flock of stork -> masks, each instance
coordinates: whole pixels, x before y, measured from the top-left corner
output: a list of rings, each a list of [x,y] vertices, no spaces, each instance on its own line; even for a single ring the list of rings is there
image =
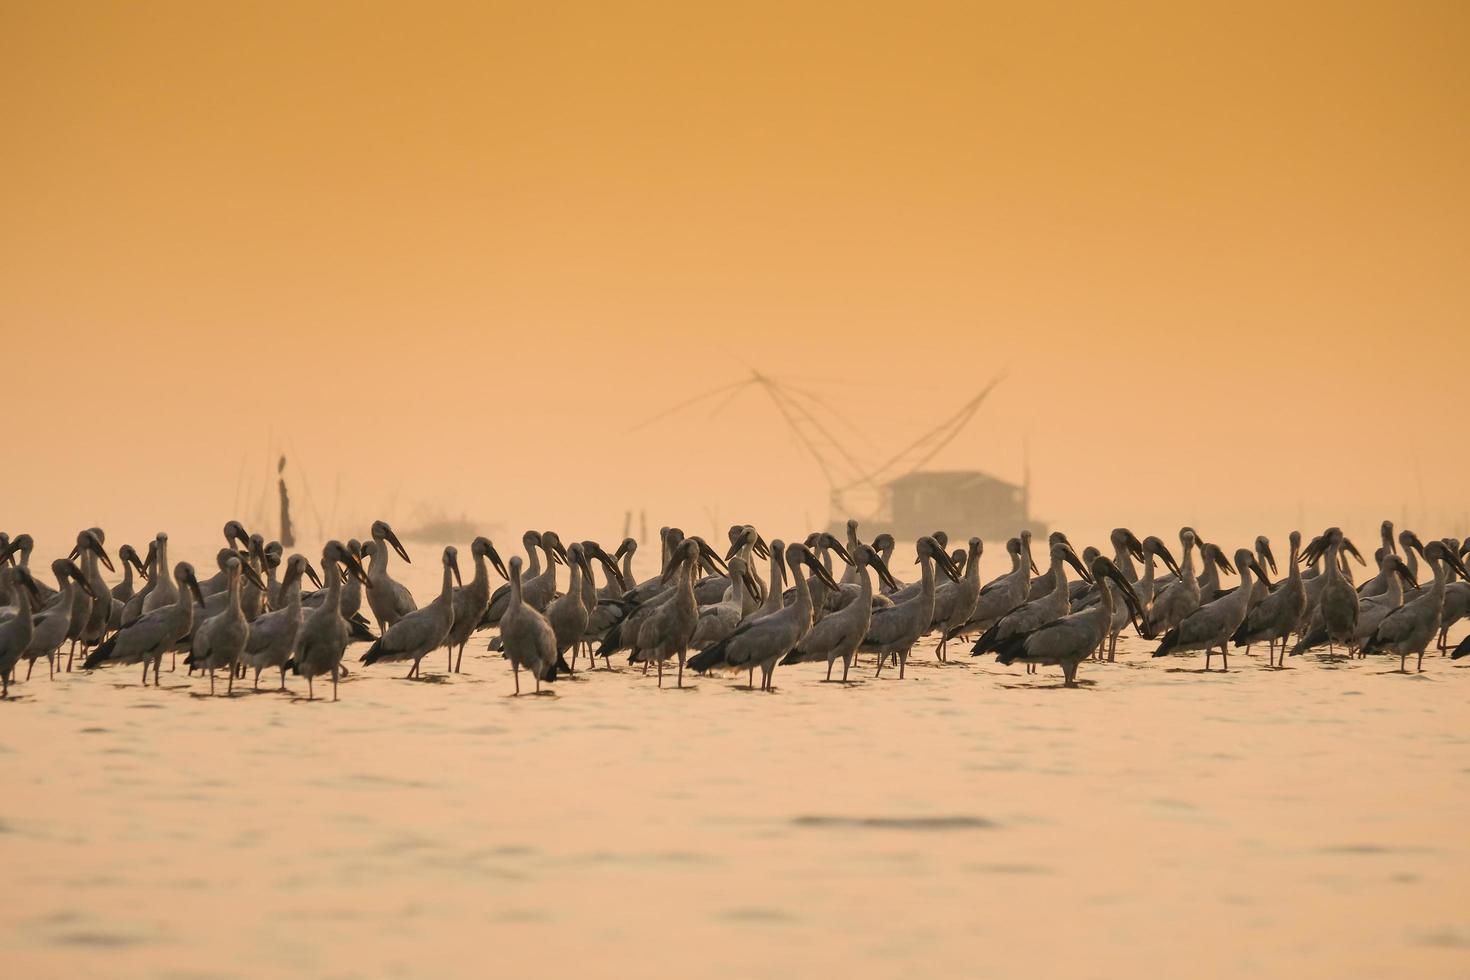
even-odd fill
[[[877,675],[893,662],[901,679],[917,641],[937,632],[937,659],[946,662],[950,640],[976,635],[971,655],[994,654],[1001,664],[1058,665],[1070,688],[1084,659],[1115,660],[1119,636],[1129,628],[1158,644],[1154,657],[1203,650],[1207,672],[1217,649],[1227,671],[1229,648],[1267,643],[1271,669],[1283,668],[1285,657],[1326,645],[1328,656],[1395,655],[1401,672],[1433,644],[1445,654],[1449,629],[1470,611],[1469,545],[1446,538],[1428,542],[1385,521],[1374,576],[1355,585],[1351,560],[1367,565],[1353,542],[1334,526],[1305,544],[1294,530],[1284,579],[1266,537],[1230,555],[1188,526],[1181,530],[1178,562],[1162,539],[1118,528],[1111,535],[1112,558],[1089,546],[1079,556],[1063,533],[1049,535],[1049,567],[1043,572],[1033,561],[1029,531],[1007,541],[1011,570],[982,585],[979,537],[950,554],[943,531],[917,538],[918,582],[902,584],[890,569],[898,543],[886,533],[865,544],[849,520],[846,543],[823,531],[798,543],[768,542],[749,524],[731,527],[724,557],[699,537],[661,529],[661,573],[640,583],[633,576],[634,539],[628,538],[612,554],[590,539],[564,546],[556,532],[527,531],[522,539],[528,557],[505,564],[487,537],[472,542],[473,578],[463,583],[456,547],[444,548],[440,592],[424,607],[390,573],[391,555],[411,559],[388,523],[375,521],[368,541],[327,542],[319,576],[310,562],[230,520],[214,575],[201,581],[188,561],[170,566],[168,535],[159,532],[143,558],[127,543],[118,548],[123,580],[110,588],[101,570],[116,571],[100,527],[81,531],[69,556],[52,561],[55,588],[31,573],[32,537],[0,535],[0,678],[7,698],[19,664],[45,658],[53,678],[64,646],[68,672],[80,652],[82,669],[139,664],[157,687],[164,654],[211,679],[226,669],[230,693],[236,678],[278,669],[282,691],[290,671],[306,679],[311,700],[316,677],[330,675],[336,701],[344,653],[354,640],[370,643],[360,663],[410,662],[409,678],[418,677],[423,657],[443,648],[449,672],[459,672],[465,647],[476,632],[495,628],[488,646],[510,661],[518,695],[522,668],[540,684],[615,656],[657,671],[659,687],[672,660],[682,687],[684,669],[746,671],[749,687],[770,691],[776,665],[826,662],[828,681],[840,659],[844,684],[858,654],[874,655]],[[1237,587],[1223,587],[1221,573],[1240,575]],[[1420,584],[1421,561],[1429,566],[1433,580]],[[491,568],[508,582],[491,590]],[[1470,655],[1470,636],[1451,655]]]

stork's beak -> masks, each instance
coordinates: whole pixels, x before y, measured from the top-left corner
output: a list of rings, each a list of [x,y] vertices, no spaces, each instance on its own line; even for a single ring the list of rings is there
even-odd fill
[[[846,564],[851,565],[854,563],[851,555],[841,543],[834,537],[829,535],[827,542],[828,548],[832,551]]]
[[[262,592],[266,592],[266,586],[264,581],[254,567],[248,562],[242,561],[240,566],[242,575],[253,587]]]
[[[360,562],[353,555],[349,554],[345,556],[344,564],[348,574],[357,579],[362,585],[366,586],[370,584],[367,575]]]
[[[509,574],[503,562],[501,557],[493,545],[490,545],[487,552],[487,558],[504,580],[509,581]]]
[[[1268,589],[1272,587],[1273,583],[1259,562],[1253,558],[1250,563],[1250,567],[1261,580]],[[1243,582],[1242,587],[1245,587]]]
[[[1069,544],[1064,550],[1065,560],[1072,565],[1079,575],[1085,582],[1092,583],[1094,578]]]
[[[1263,546],[1262,551],[1262,555],[1269,566],[1272,574],[1279,574],[1277,563],[1268,541]]]
[[[205,599],[202,593],[196,574],[191,571],[186,571],[184,576],[185,586],[194,597],[196,603],[200,605],[205,605]]]
[[[1446,561],[1457,574],[1464,580],[1470,581],[1470,574],[1465,565],[1458,556],[1446,549]]]
[[[754,553],[759,557],[763,559],[768,559],[770,555],[769,548],[767,544],[759,534],[757,534],[755,543],[753,547]]]
[[[1130,553],[1135,560],[1142,561],[1146,560],[1146,555],[1141,541],[1130,530],[1127,546]]]
[[[947,577],[952,581],[958,582],[961,578],[961,574],[948,554],[941,547],[935,557],[936,563],[943,573]]]
[[[668,566],[664,571],[660,577],[661,584],[666,585],[672,581],[678,570],[681,566],[692,559],[682,553],[677,556],[675,560],[669,562]]]
[[[1416,578],[1408,567],[1401,559],[1395,558],[1394,570],[1407,585],[1411,588],[1417,589],[1419,585]]]
[[[18,579],[31,595],[33,602],[38,604],[43,601],[39,588],[33,577],[26,573],[22,572],[18,574]]]
[[[385,539],[405,563],[411,564],[411,559],[395,533],[391,528],[385,525]]]
[[[834,591],[838,590],[838,585],[822,564],[809,550],[802,557],[803,562],[809,567],[813,575],[827,588]]]
[[[107,569],[111,572],[115,571],[114,565],[110,557],[101,543],[92,537],[89,541],[89,547]]]
[[[728,576],[729,568],[716,552],[701,538],[697,540],[700,553],[704,558],[718,574]]]
[[[91,584],[86,579],[81,570],[75,563],[69,559],[67,560],[66,571],[67,575],[75,581],[86,595],[94,599],[96,598],[96,593]]]
[[[1217,564],[1220,569],[1230,574],[1236,574],[1237,570],[1227,556],[1221,551],[1217,550],[1215,554]]]
[[[881,582],[891,589],[896,590],[900,587],[885,562],[875,551],[869,559],[869,564],[873,566]]]
[[[1159,557],[1170,570],[1177,576],[1183,576],[1178,564],[1170,551],[1165,544],[1160,544],[1157,549]]]
[[[751,595],[756,596],[761,595],[762,590],[759,582],[752,573],[747,569],[742,575],[742,580],[746,589]]]
[[[1348,538],[1344,536],[1343,541],[1343,546],[1357,561],[1361,565],[1366,566],[1367,563],[1353,542]],[[1420,549],[1422,554],[1422,545]]]
[[[309,561],[304,564],[304,574],[313,584],[318,589],[322,588],[322,583],[320,577]]]

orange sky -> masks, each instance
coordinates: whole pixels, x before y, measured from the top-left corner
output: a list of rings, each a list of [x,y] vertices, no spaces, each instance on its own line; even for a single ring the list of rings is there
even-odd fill
[[[875,462],[951,411],[998,370],[1011,373],[968,431],[932,465],[983,468],[1018,479],[1029,440],[1036,510],[1064,527],[1095,529],[1121,522],[1162,533],[1189,520],[1218,536],[1410,516],[1439,534],[1466,520],[1470,459],[1463,446],[1470,255],[1470,7],[1462,3],[1060,4],[834,5],[526,4],[133,4],[0,2],[0,306],[14,415],[2,527],[60,536],[94,521],[136,539],[157,528],[211,535],[236,503],[243,459],[258,486],[269,444],[284,445],[309,479],[316,510],[364,519],[425,503],[517,529],[528,523],[611,536],[629,505],[696,530],[740,518],[789,530],[826,519],[825,486],[770,406],[750,394],[713,419],[707,409],[629,435],[628,425],[753,366],[818,390],[863,431],[852,446]]]

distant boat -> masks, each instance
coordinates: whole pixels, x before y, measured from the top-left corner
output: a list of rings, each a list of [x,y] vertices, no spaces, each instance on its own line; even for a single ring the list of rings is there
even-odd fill
[[[455,543],[467,545],[475,536],[500,530],[503,526],[499,524],[472,521],[462,514],[458,519],[439,514],[429,516],[413,525],[398,531],[403,540],[424,544],[444,544]]]

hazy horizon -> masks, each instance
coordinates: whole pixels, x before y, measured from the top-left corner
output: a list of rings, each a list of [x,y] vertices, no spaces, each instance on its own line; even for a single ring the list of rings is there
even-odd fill
[[[1241,6],[1216,14],[1159,3],[1075,9],[961,4],[845,12],[758,5],[738,17],[653,5],[415,10],[364,3],[347,19],[326,6],[8,5],[0,103],[11,125],[0,190],[0,294],[25,478],[13,481],[3,522],[47,542],[97,522],[127,541],[160,529],[208,541],[284,450],[302,530],[415,509],[485,522],[613,535],[629,508],[694,530],[738,520],[791,529],[828,520],[823,476],[760,393],[630,432],[633,424],[755,368],[818,393],[853,427],[838,434],[864,460],[877,462],[951,413],[995,374],[1008,373],[970,427],[930,465],[1030,477],[1036,516],[1083,535],[1123,523],[1160,534],[1192,522],[1224,541],[1340,522],[1365,535],[1385,516],[1436,534],[1465,530],[1470,457],[1455,451],[1470,284],[1470,145],[1464,4]]]

